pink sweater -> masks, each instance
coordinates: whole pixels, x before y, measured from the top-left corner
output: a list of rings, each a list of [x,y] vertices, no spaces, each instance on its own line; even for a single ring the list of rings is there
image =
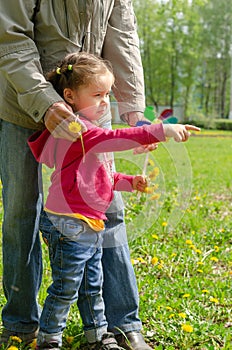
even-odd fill
[[[165,141],[165,137],[162,124],[155,124],[112,130],[100,128],[85,120],[83,120],[89,130],[83,134],[83,138],[85,153],[84,157],[80,138],[76,142],[72,142],[62,139],[55,139],[46,128],[44,131],[38,131],[29,138],[28,143],[37,161],[55,169],[51,176],[51,183],[45,207],[54,212],[64,214],[78,213],[90,218],[97,219],[106,219],[105,213],[113,198],[113,190],[122,191],[132,191],[132,184],[133,176],[115,172],[112,171],[112,158],[108,152],[122,151],[132,149],[141,145],[150,144],[156,142]]]

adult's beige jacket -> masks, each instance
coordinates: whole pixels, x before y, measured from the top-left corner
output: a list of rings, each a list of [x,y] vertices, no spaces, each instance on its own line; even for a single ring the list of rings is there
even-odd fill
[[[86,51],[100,55],[104,58],[110,60],[113,66],[116,79],[114,94],[121,107],[121,114],[130,111],[139,111],[143,112],[145,105],[143,75],[135,18],[131,0],[40,0],[0,0],[0,114],[0,118],[28,128],[36,129],[42,126],[42,119],[46,111],[53,103],[62,99],[44,77],[44,73],[55,67],[56,63],[68,53],[76,51]]]

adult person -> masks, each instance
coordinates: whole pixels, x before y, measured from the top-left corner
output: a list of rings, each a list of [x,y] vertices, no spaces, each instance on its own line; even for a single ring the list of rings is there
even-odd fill
[[[71,0],[42,1],[38,0],[9,0],[5,1],[1,0],[0,25],[0,134],[1,152],[0,167],[3,190],[3,202],[4,212],[2,232],[3,236],[3,287],[7,302],[2,311],[3,330],[0,343],[6,342],[10,335],[18,335],[26,342],[30,342],[36,336],[39,322],[39,310],[37,302],[37,296],[41,282],[42,272],[41,249],[38,227],[38,220],[42,205],[42,197],[39,186],[41,172],[31,154],[27,144],[27,139],[33,132],[46,126],[53,136],[73,140],[78,137],[68,130],[68,123],[75,118],[70,107],[61,98],[44,78],[44,74],[59,60],[66,54],[76,51],[88,51],[111,61],[116,78],[114,92],[116,99],[124,107],[120,111],[122,118],[132,126],[139,120],[143,119],[143,111],[145,106],[143,73],[136,29],[136,22],[132,5],[130,0],[83,1]],[[144,341],[141,332],[141,321],[138,315],[138,293],[135,276],[131,263],[123,216],[123,204],[120,196],[116,197],[107,215],[106,240],[102,261],[104,273],[104,298],[109,329],[116,332],[119,345],[127,349],[152,350]],[[107,114],[100,125],[104,127],[111,121]],[[126,342],[119,330],[125,333],[130,342],[130,347]],[[79,303],[86,302],[84,297]]]

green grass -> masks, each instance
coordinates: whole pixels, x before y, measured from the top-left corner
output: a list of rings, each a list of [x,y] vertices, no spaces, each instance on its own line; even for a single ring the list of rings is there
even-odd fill
[[[149,163],[145,173],[149,174],[156,166],[161,171],[155,180],[159,187],[156,191],[161,197],[157,200],[152,200],[151,195],[141,196],[137,194],[125,194],[126,210],[126,217],[132,261],[136,272],[140,296],[140,314],[143,324],[143,335],[155,350],[178,349],[183,350],[196,349],[203,350],[232,349],[232,319],[231,315],[232,301],[232,188],[231,180],[232,170],[231,156],[232,152],[232,134],[227,133],[225,137],[209,137],[205,134],[200,137],[193,137],[185,144],[175,144],[171,141],[159,146],[157,150],[149,154]],[[71,309],[67,328],[64,334],[64,349],[78,349],[83,342],[80,317],[75,304]],[[117,169],[128,173],[140,173],[144,166],[145,155],[133,156],[131,151],[116,155]],[[39,297],[41,305],[46,295],[46,289],[50,281],[50,270],[46,248],[44,246],[44,278]],[[1,293],[0,300],[2,306],[4,299]],[[43,177],[48,178],[45,168]],[[190,326],[187,330],[183,325]]]

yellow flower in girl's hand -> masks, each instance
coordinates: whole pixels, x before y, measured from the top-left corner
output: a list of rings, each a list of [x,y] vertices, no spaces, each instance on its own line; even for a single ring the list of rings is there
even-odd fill
[[[74,133],[78,133],[81,132],[82,126],[81,128],[81,124],[76,121],[72,121],[74,122],[70,122],[68,127],[70,131]]]

